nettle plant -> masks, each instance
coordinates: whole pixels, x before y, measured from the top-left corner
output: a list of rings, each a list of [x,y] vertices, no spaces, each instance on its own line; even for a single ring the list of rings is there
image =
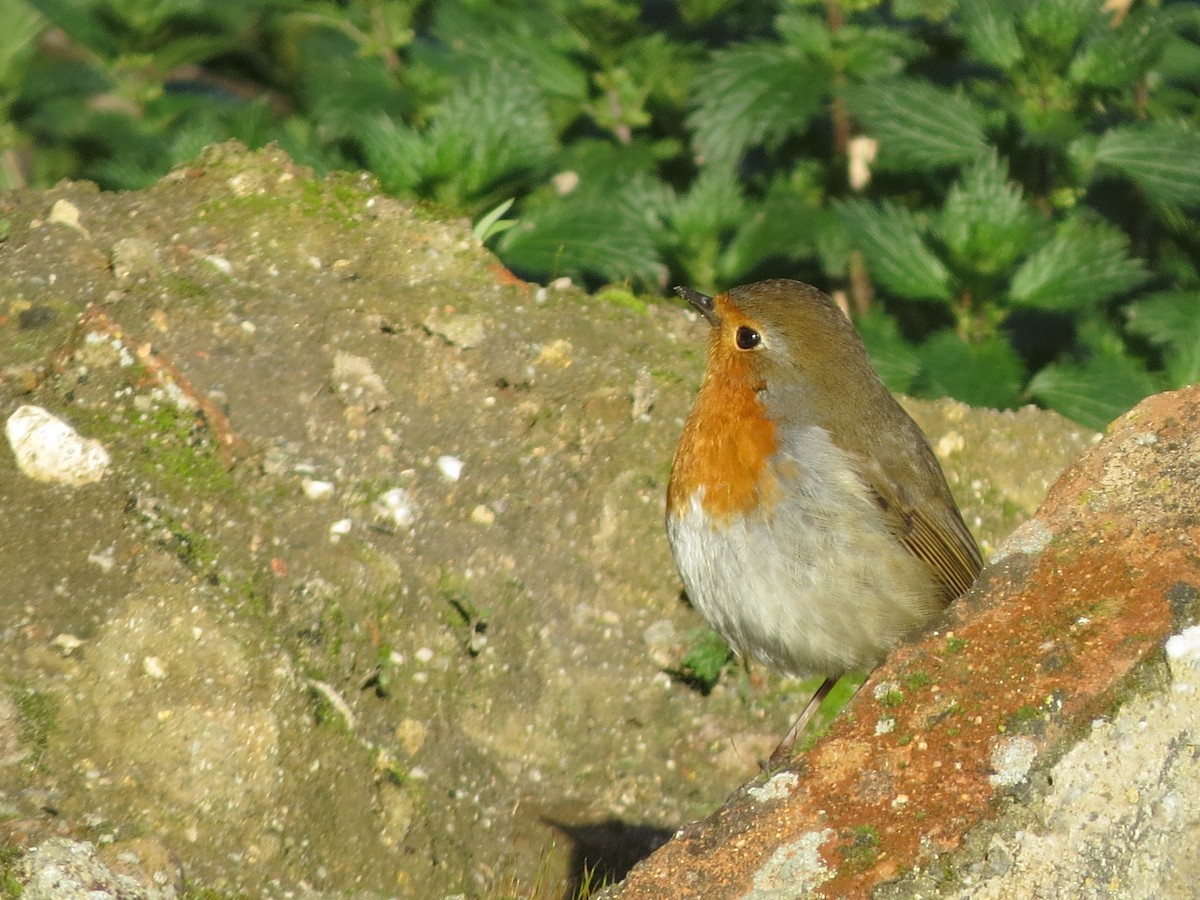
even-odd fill
[[[763,252],[809,270],[817,284],[843,291],[891,387],[1002,408],[1033,398],[1087,425],[1099,428],[1150,391],[1200,379],[1200,235],[1193,215],[1200,202],[1200,135],[1197,131],[1200,17],[1194,6],[1146,4],[1109,10],[1090,0],[968,0],[958,3],[844,4],[794,4],[774,20],[776,39],[721,50],[699,72],[690,124],[702,168],[697,187],[726,175],[727,208],[738,209],[698,258],[700,272],[722,283],[758,273]]]
[[[796,276],[844,298],[891,388],[1001,408],[1033,399],[1097,428],[1149,392],[1200,380],[1200,7],[1191,2],[1072,0],[678,0],[359,0],[355,2],[234,0],[0,0],[0,18],[14,25],[0,41],[0,180],[4,186],[86,176],[109,188],[139,188],[212,141],[235,137],[254,147],[273,141],[315,169],[368,168],[395,194],[422,198],[477,221],[476,234],[521,276],[656,290],[681,282],[708,291],[763,277]]]

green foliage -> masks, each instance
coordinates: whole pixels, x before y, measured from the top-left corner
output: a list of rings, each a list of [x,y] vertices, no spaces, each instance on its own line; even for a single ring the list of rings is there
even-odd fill
[[[1024,381],[1022,363],[1010,344],[999,333],[971,342],[962,341],[953,331],[938,332],[920,347],[918,353],[921,364],[920,382],[924,393],[935,396],[951,394],[972,405],[995,408],[1006,408],[1019,403]]]
[[[817,66],[791,47],[775,44],[753,44],[718,52],[696,81],[696,107],[688,120],[701,163],[717,169],[736,166],[747,149],[764,143],[777,144],[787,135],[804,131],[819,110],[827,87]]]
[[[982,112],[970,100],[923,81],[890,79],[867,82],[849,91],[847,97],[849,105],[871,135],[880,142],[879,167],[900,171],[933,170],[943,166],[971,161],[983,151],[985,144]]]
[[[854,200],[834,204],[856,244],[862,250],[873,273],[885,287],[900,297],[946,301],[952,297],[951,277],[947,268],[926,243],[923,226],[909,209],[886,201],[881,204]]]
[[[1082,364],[1066,362],[1047,365],[1035,375],[1029,387],[1032,396],[1086,426],[1100,430],[1143,397],[1155,390],[1157,386],[1150,376],[1128,357],[1120,354],[1095,353]]]
[[[1152,198],[1168,204],[1193,205],[1200,203],[1200,134],[1171,121],[1146,125],[1136,125],[1108,130],[1096,145],[1093,161],[1100,166],[1106,166],[1130,178]]]
[[[473,236],[483,244],[493,236],[502,232],[516,224],[515,220],[502,218],[512,206],[515,198],[510,197],[483,215],[475,224],[472,230]]]
[[[1200,291],[1172,291],[1149,295],[1128,307],[1128,327],[1131,332],[1148,340],[1160,350],[1165,362],[1164,368],[1170,384],[1182,385],[1200,382]]]
[[[518,271],[544,273],[548,278],[593,273],[611,282],[631,277],[651,284],[665,281],[666,271],[661,259],[659,238],[666,230],[664,220],[674,200],[673,192],[651,172],[652,148],[620,152],[611,142],[582,141],[559,158],[564,166],[557,185],[528,196],[517,225],[503,234],[496,245],[506,264]]]
[[[992,278],[1008,271],[1045,229],[1043,221],[1026,202],[1020,187],[1009,181],[1006,167],[995,152],[987,152],[962,171],[948,193],[937,224],[938,235],[948,251],[954,269],[973,271],[981,278]]]
[[[689,633],[689,646],[681,659],[679,675],[682,679],[694,685],[702,693],[707,694],[718,681],[724,668],[735,657],[727,644],[713,629],[701,628]]]
[[[876,370],[889,389],[897,393],[912,393],[915,383],[921,367],[920,359],[915,349],[903,336],[895,319],[875,308],[860,316],[856,323],[873,362]]]
[[[648,5],[636,0],[302,0],[296,3],[171,0],[0,0],[0,188],[83,176],[115,189],[142,187],[210,142],[236,137],[254,148],[273,141],[316,170],[368,168],[390,192],[424,198],[467,215],[508,266],[526,277],[661,288],[680,281],[707,291],[770,275],[798,277],[845,296],[883,375],[891,387],[1003,407],[1034,400],[1099,426],[1145,393],[1200,378],[1200,7],[1181,0],[1146,0],[1113,12],[1096,0],[772,0],[753,4],[713,0]]]
[[[1030,255],[1014,274],[1010,286],[1010,296],[1014,304],[1048,310],[1083,310],[1126,292],[1146,279],[1143,263],[1127,254],[1125,237],[1113,228],[1090,225],[1068,218],[1057,231],[1055,235]]]

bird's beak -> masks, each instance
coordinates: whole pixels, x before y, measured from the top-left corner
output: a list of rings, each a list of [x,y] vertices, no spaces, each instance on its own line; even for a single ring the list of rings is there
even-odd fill
[[[714,308],[713,298],[687,287],[677,286],[673,289],[680,297],[684,299],[706,319],[713,326],[717,325],[719,320]]]

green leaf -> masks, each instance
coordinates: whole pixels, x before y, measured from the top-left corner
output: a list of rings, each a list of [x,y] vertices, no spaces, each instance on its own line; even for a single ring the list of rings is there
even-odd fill
[[[664,100],[684,104],[689,96],[687,90],[691,78],[680,78],[681,68],[688,67],[693,56],[690,46],[672,40],[665,32],[655,31],[622,44],[619,49],[620,64],[628,69],[638,83],[651,88],[651,94],[661,93]]]
[[[1040,56],[1052,65],[1065,63],[1074,49],[1076,44],[1093,23],[1106,28],[1108,23],[1100,19],[1102,5],[1092,0],[1025,0],[1019,15],[1019,23],[1022,29],[1036,46]]]
[[[803,57],[818,60],[828,60],[833,51],[834,34],[831,32],[826,18],[807,9],[792,7],[781,12],[774,18],[774,29],[784,44],[788,45]]]
[[[559,14],[526,3],[474,2],[467,0],[443,0],[432,5],[432,32],[441,42],[436,55],[423,46],[422,59],[459,77],[466,71],[490,72],[498,62],[505,61],[510,67],[509,72],[521,71],[543,94],[583,101],[588,95],[588,75],[576,56],[587,50],[583,37],[564,25]]]
[[[1065,363],[1048,365],[1036,374],[1028,386],[1030,394],[1048,407],[1087,427],[1102,431],[1114,419],[1125,412],[1146,396],[1157,391],[1157,385],[1149,374],[1128,356],[1116,354],[1095,354],[1082,365]]]
[[[879,205],[857,200],[835,203],[835,208],[850,234],[852,243],[863,252],[872,275],[889,290],[902,297],[948,301],[952,295],[952,279],[946,267],[922,239],[923,229],[913,214],[906,209],[886,201]]]
[[[940,22],[946,19],[957,5],[957,0],[894,0],[893,7],[896,16],[903,19],[907,18],[927,20],[931,22]]]
[[[1058,234],[1027,259],[1015,273],[1010,286],[1010,297],[1015,304],[1046,310],[1069,311],[1092,307],[1145,281],[1148,275],[1141,260],[1129,256],[1125,235],[1108,227],[1069,222],[1058,229]]]
[[[609,282],[632,278],[651,283],[665,279],[666,275],[655,241],[641,228],[626,221],[612,221],[608,210],[602,207],[565,201],[523,216],[517,225],[500,236],[499,255],[510,268],[547,280],[566,275],[578,279],[594,275]]]
[[[36,39],[48,25],[47,21],[26,3],[19,0],[0,0],[0,20],[5,23],[0,35],[0,98],[7,88],[18,81],[28,59],[36,49]],[[8,118],[2,114],[4,108],[0,106],[0,119]]]
[[[490,239],[516,224],[516,220],[506,220],[502,218],[515,202],[515,198],[510,197],[496,206],[479,218],[472,228],[472,234],[479,243],[484,244]]]
[[[1179,388],[1200,382],[1200,331],[1182,339],[1168,350],[1166,357],[1166,371],[1171,387]]]
[[[284,20],[286,27],[283,37],[293,44],[288,51],[297,57],[297,71],[286,73],[288,80],[296,83],[301,95],[301,107],[298,114],[338,136],[356,137],[358,125],[382,113],[401,118],[405,99],[397,93],[396,84],[378,58],[356,55],[356,45],[346,35],[328,28],[314,28],[311,23],[298,16]]]
[[[425,164],[425,148],[418,134],[383,113],[361,122],[359,136],[368,165],[386,191],[394,193],[402,193],[414,190],[420,181]]]
[[[1008,0],[964,0],[959,11],[961,29],[969,47],[976,57],[1007,72],[1012,70],[1024,55],[1016,24],[1017,7]]]
[[[100,4],[93,2],[78,2],[74,0],[38,0],[36,7],[43,16],[62,30],[73,40],[102,58],[111,59],[117,56],[120,48],[112,30],[105,26],[96,12]]]
[[[673,42],[661,31],[623,43],[605,56],[615,56],[614,61],[592,76],[595,90],[585,107],[598,122],[608,119],[618,124],[614,132],[618,134],[621,126],[637,127],[650,126],[644,133],[650,133],[654,127],[653,110],[671,109],[674,114],[691,100],[689,89],[694,60],[684,44]],[[568,102],[562,105],[565,115],[575,116],[575,109]]]
[[[509,268],[548,279],[564,275],[613,281],[631,279],[656,285],[666,280],[666,269],[661,260],[660,246],[667,239],[663,218],[670,190],[650,174],[638,172],[623,182],[592,178],[584,171],[579,186],[570,193],[524,209],[517,225],[500,235],[496,250]]]
[[[851,80],[865,82],[870,80],[897,76],[908,63],[923,56],[926,51],[926,45],[914,39],[907,33],[890,25],[883,27],[860,27],[852,25],[845,25],[835,33],[835,46],[840,73]]]
[[[822,213],[810,185],[796,178],[776,178],[770,185],[765,196],[759,203],[739,212],[736,231],[728,243],[720,261],[719,281],[729,283],[751,274],[751,270],[768,261],[775,261],[785,265],[809,258],[815,253],[815,221]]]
[[[733,653],[726,642],[712,629],[704,628],[693,631],[688,634],[690,645],[682,657],[680,664],[683,676],[695,681],[702,692],[707,693],[717,682],[725,665],[733,659]]]
[[[1184,38],[1185,30],[1189,28],[1193,31],[1200,26],[1200,16],[1193,5],[1190,11],[1190,23],[1181,15],[1179,21],[1172,23],[1177,34],[1167,42],[1156,68],[1156,74],[1163,79],[1164,87],[1173,82],[1192,89],[1194,101],[1195,84],[1200,78],[1200,46],[1193,40]],[[1182,13],[1181,5],[1172,7],[1176,13]]]
[[[560,172],[569,171],[578,173],[583,189],[602,191],[617,189],[638,175],[654,175],[658,169],[660,161],[655,145],[636,138],[630,144],[617,144],[609,140],[586,138],[570,142],[555,157],[555,169]]]
[[[1124,88],[1145,75],[1158,60],[1169,34],[1156,10],[1143,8],[1134,11],[1119,26],[1094,29],[1092,39],[1088,40],[1072,61],[1068,70],[1068,76],[1074,83],[1106,88]]]
[[[716,260],[724,241],[747,215],[745,199],[742,194],[740,184],[732,168],[709,168],[702,171],[687,192],[675,198],[669,208],[668,219],[677,238],[677,256],[689,283],[711,284],[716,282]]]
[[[745,203],[738,180],[730,169],[710,169],[702,171],[684,194],[674,200],[668,217],[685,244],[693,237],[703,236],[707,237],[718,236],[733,230],[746,214]]]
[[[852,114],[861,120],[870,136],[878,140],[880,145],[878,165],[882,169],[924,171],[973,159],[984,150],[983,114],[971,100],[924,82],[909,79],[877,81],[849,89],[845,94]]]
[[[901,334],[896,319],[876,307],[855,319],[855,324],[867,348],[874,368],[890,391],[897,393],[910,393],[920,368],[920,360],[915,349]]]
[[[556,142],[542,93],[523,71],[498,64],[493,71],[472,73],[463,84],[435,109],[430,127],[423,136],[427,154],[424,159],[423,178],[441,185],[435,199],[453,207],[466,206],[507,181],[538,172],[546,165],[556,149]]]
[[[1001,336],[993,336],[979,342],[967,342],[952,331],[941,331],[919,346],[918,353],[922,366],[920,380],[924,393],[933,396],[951,396],[972,406],[1000,409],[1011,408],[1018,403],[1025,377],[1024,365],[1010,345]]]
[[[1165,203],[1185,206],[1200,203],[1200,134],[1175,123],[1160,122],[1112,129],[1102,136],[1096,148],[1094,158],[1096,163],[1116,170],[1133,179],[1153,198]]]
[[[1200,290],[1176,290],[1149,294],[1130,305],[1126,312],[1129,330],[1160,346],[1171,345],[1181,340],[1200,334]]]
[[[1007,168],[996,152],[990,148],[972,166],[964,170],[948,194],[938,224],[938,233],[961,266],[986,275],[995,275],[1008,267],[1026,251],[1041,225],[1034,211],[1023,199],[1021,188],[1008,180]]]
[[[1200,291],[1177,290],[1151,294],[1130,305],[1126,310],[1129,331],[1142,336],[1163,349],[1166,372],[1173,387],[1180,387],[1200,381]]]
[[[790,134],[803,132],[820,110],[826,87],[825,75],[790,47],[776,44],[752,44],[720,52],[698,73],[695,85],[695,107],[688,120],[700,161],[704,165],[731,167],[736,166],[744,152],[751,147],[776,141]]]
[[[822,271],[830,278],[845,279],[849,274],[850,255],[854,250],[850,233],[837,208],[814,211],[809,221],[814,241],[816,257]]]
[[[805,10],[788,9],[775,18],[775,28],[784,42],[826,71],[837,71],[841,77],[857,81],[896,76],[910,62],[921,57],[926,51],[925,45],[892,24],[874,27],[847,22],[833,32],[824,17]]]

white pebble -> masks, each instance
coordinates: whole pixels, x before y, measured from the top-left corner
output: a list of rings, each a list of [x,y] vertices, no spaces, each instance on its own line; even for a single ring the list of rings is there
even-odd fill
[[[1164,644],[1169,666],[1175,682],[1174,691],[1181,694],[1194,694],[1200,687],[1200,631],[1200,626],[1192,625],[1169,637]]]
[[[82,437],[69,425],[40,407],[25,405],[18,408],[6,422],[6,435],[15,455],[18,466],[24,474],[38,481],[62,483],[76,486],[96,482],[104,477],[110,462],[108,453],[99,441]]]
[[[331,524],[329,528],[329,533],[331,542],[335,543],[339,541],[341,537],[347,534],[352,530],[353,522],[350,518],[344,518]]]
[[[316,480],[305,477],[302,481],[302,489],[304,493],[309,499],[316,500],[320,500],[329,496],[333,493],[335,486],[332,482]]]
[[[1169,659],[1192,662],[1200,659],[1200,626],[1189,626],[1179,633],[1170,636],[1165,643],[1166,653]]]
[[[442,475],[450,481],[458,481],[460,478],[465,465],[462,460],[450,455],[442,455],[437,460],[437,466]]]
[[[88,562],[97,566],[105,573],[112,571],[116,564],[115,555],[115,547],[111,546],[104,550],[97,552],[89,553],[87,557]]]
[[[396,527],[410,528],[415,522],[416,516],[416,506],[409,493],[404,488],[393,488],[382,493],[374,502],[373,509],[379,517],[393,523]]]
[[[67,226],[86,234],[86,230],[82,227],[79,208],[66,199],[59,199],[54,203],[47,220],[52,224],[59,224]]]
[[[155,656],[148,656],[143,659],[143,670],[146,675],[156,680],[164,680],[167,676],[166,670],[159,658]]]
[[[83,645],[83,641],[74,635],[67,633],[59,633],[50,643],[51,646],[56,648],[64,657],[69,656],[77,649]]]
[[[232,265],[228,260],[223,257],[215,255],[208,255],[202,258],[223,274],[228,276],[232,275],[233,269]]]

